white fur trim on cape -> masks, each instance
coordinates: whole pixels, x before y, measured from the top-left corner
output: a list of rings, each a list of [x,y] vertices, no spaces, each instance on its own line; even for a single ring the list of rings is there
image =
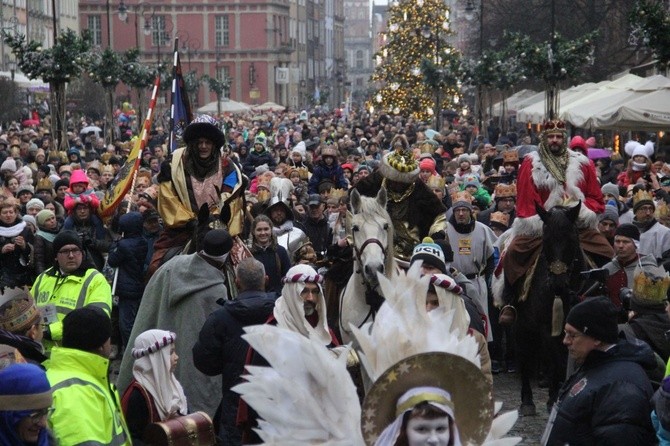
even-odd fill
[[[538,152],[533,152],[529,154],[532,164],[531,174],[534,185],[539,189],[549,189],[550,193],[544,204],[544,208],[548,210],[558,205],[564,205],[564,193],[575,204],[581,199],[582,203],[577,224],[578,228],[597,228],[597,215],[584,204],[585,197],[579,185],[584,179],[582,167],[590,165],[588,158],[582,154],[568,149],[569,159],[566,174],[566,182],[564,187],[553,177],[542,163]],[[516,218],[513,224],[514,234],[536,236],[542,235],[542,223],[539,216],[524,218]]]

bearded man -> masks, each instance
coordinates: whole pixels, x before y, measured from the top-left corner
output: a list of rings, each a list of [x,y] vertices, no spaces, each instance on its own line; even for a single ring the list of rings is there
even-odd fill
[[[558,205],[575,205],[581,201],[581,206],[576,224],[579,230],[580,243],[583,250],[590,255],[595,262],[601,265],[608,262],[613,256],[614,252],[607,240],[597,229],[598,215],[604,211],[604,201],[594,166],[585,155],[567,148],[567,134],[564,121],[553,120],[545,122],[538,151],[529,153],[525,158],[519,170],[517,188],[516,218],[512,227],[512,238],[501,261],[502,271],[496,271],[495,280],[501,280],[500,272],[504,271],[504,286],[506,290],[501,297],[505,303],[510,304],[512,286],[525,275],[537,259],[541,250],[543,224],[536,210],[536,206],[541,206],[547,211]],[[501,311],[500,322],[509,325],[515,321],[515,309],[507,304]]]
[[[394,245],[395,255],[406,267],[409,263],[414,248],[425,237],[429,236],[435,239],[444,239],[446,224],[446,208],[440,200],[426,185],[419,177],[420,170],[418,162],[414,157],[405,135],[396,135],[391,142],[392,150],[384,156],[378,170],[372,174],[356,183],[355,187],[363,196],[376,197],[377,193],[381,187],[385,187],[388,194],[387,208],[394,227]]]
[[[150,275],[157,269],[167,251],[176,246],[184,246],[192,235],[193,228],[197,223],[198,210],[207,205],[211,213],[216,214],[225,207],[231,212],[226,222],[229,234],[234,238],[242,232],[244,215],[244,193],[246,178],[236,164],[222,150],[227,140],[214,119],[206,114],[196,117],[186,128],[183,137],[186,147],[178,149],[162,164],[158,179],[159,183],[158,210],[164,222],[165,229],[154,245],[154,254],[149,271]]]

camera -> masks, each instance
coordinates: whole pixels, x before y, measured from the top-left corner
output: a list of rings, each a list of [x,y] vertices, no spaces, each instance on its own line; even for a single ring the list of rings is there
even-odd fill
[[[623,287],[619,292],[619,298],[622,303],[622,310],[626,311],[626,312],[630,310],[630,305],[633,295],[633,291],[631,288]]]

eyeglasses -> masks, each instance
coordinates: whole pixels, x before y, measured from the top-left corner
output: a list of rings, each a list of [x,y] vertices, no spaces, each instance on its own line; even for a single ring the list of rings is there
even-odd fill
[[[566,337],[571,340],[573,340],[576,338],[583,336],[585,336],[583,333],[575,332],[574,333],[570,332],[564,330],[564,337]]]
[[[82,250],[78,248],[74,248],[72,249],[63,249],[57,252],[58,255],[61,255],[69,257],[70,256],[75,256],[82,253]]]
[[[654,212],[654,208],[653,206],[645,205],[646,206],[641,206],[637,209],[644,212]]]
[[[37,424],[44,418],[49,416],[53,413],[54,409],[52,408],[46,408],[34,412],[28,415],[28,416],[33,424]]]
[[[312,296],[317,296],[321,294],[320,288],[308,288],[304,287],[300,294],[301,296],[305,296],[309,294],[314,295]]]

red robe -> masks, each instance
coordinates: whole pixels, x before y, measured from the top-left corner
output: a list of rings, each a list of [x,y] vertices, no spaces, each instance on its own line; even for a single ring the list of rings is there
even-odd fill
[[[597,214],[604,212],[604,200],[594,166],[584,155],[569,150],[569,159],[566,171],[566,181],[562,186],[549,172],[540,160],[539,153],[533,152],[526,156],[519,170],[517,181],[517,200],[516,209],[517,217],[514,223],[515,235],[524,235],[539,236],[542,232],[542,222],[536,214],[535,203],[547,210],[564,203],[564,197],[575,204],[581,199],[582,205],[577,224],[579,228],[597,228]]]

